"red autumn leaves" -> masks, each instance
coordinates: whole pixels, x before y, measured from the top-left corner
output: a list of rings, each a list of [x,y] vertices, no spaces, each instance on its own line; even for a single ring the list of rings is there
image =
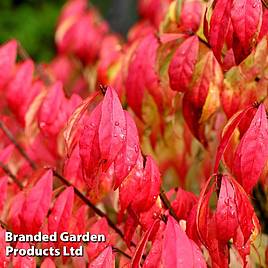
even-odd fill
[[[56,42],[58,53],[53,62],[39,67],[30,59],[16,62],[18,42],[12,40],[0,48],[0,93],[1,127],[6,126],[10,132],[0,131],[0,212],[5,228],[17,233],[49,233],[66,231],[79,235],[87,231],[106,234],[106,243],[84,245],[85,251],[83,258],[7,258],[0,250],[0,261],[18,267],[29,266],[54,267],[63,265],[77,267],[123,267],[227,267],[232,264],[245,266],[254,264],[250,248],[261,229],[257,214],[264,229],[262,210],[253,207],[251,199],[260,206],[266,206],[265,202],[257,200],[259,188],[266,196],[268,147],[267,94],[267,11],[261,1],[246,0],[202,1],[139,1],[140,20],[133,26],[125,40],[112,32],[94,9],[87,7],[86,0],[71,0],[63,9],[56,31]],[[4,247],[4,229],[0,229],[0,244]],[[29,243],[17,243],[16,248],[29,248]],[[52,245],[59,248],[66,244],[61,242]],[[69,244],[67,246],[79,247],[80,243]]]
[[[209,252],[212,259],[212,263],[217,267],[228,267],[228,259],[225,257],[228,256],[228,242],[231,238],[233,240],[233,244],[243,260],[244,264],[247,264],[246,257],[250,251],[249,246],[251,242],[250,239],[251,235],[257,236],[259,229],[259,225],[257,217],[245,191],[243,189],[230,175],[219,175],[208,180],[200,195],[196,217],[196,224],[197,232],[202,243],[205,245]],[[217,207],[213,214],[209,207],[209,203],[214,190],[218,196]],[[212,185],[209,189],[209,184],[212,180]]]
[[[78,117],[76,121],[70,120],[69,129],[79,122],[79,120],[83,121],[83,126],[81,130],[75,134],[79,137],[74,139],[78,141],[77,145],[79,150],[84,178],[90,189],[98,189],[100,182],[108,179],[112,175],[112,184],[115,190],[122,184],[120,188],[120,198],[122,213],[131,203],[133,209],[139,213],[150,208],[156,200],[159,193],[161,180],[158,168],[151,157],[147,157],[144,165],[144,161],[140,149],[138,132],[135,123],[127,111],[123,110],[116,91],[108,86],[103,99],[100,103],[99,102],[89,115],[81,113]],[[77,111],[81,111],[81,107],[78,107]],[[85,103],[81,105],[87,105],[90,103]],[[80,117],[85,117],[84,121]]]
[[[242,136],[238,144],[233,152],[233,159],[230,169],[235,176],[237,180],[242,186],[247,193],[251,193],[253,188],[256,184],[264,168],[268,158],[268,144],[267,140],[268,136],[268,125],[267,117],[264,105],[261,104],[252,119],[252,110],[256,110],[252,107],[248,107],[242,111],[237,113],[230,119],[230,123],[227,125],[218,149],[214,170],[216,173],[219,166],[219,162],[236,128],[243,123],[248,127],[246,131]],[[251,122],[248,122],[247,114],[251,115]],[[226,165],[229,165],[228,161]]]
[[[82,162],[83,170],[86,179],[91,186],[94,182],[96,177],[103,172],[107,172],[112,165],[115,175],[116,175],[114,184],[116,189],[122,181],[131,171],[136,164],[140,153],[138,133],[137,132],[135,124],[127,112],[123,110],[116,92],[112,88],[108,88],[102,101],[95,107],[86,120],[79,139],[79,149]]]
[[[235,0],[225,0],[223,1],[215,1],[211,6],[207,12],[207,14],[212,13],[210,22],[206,21],[206,25],[209,25],[207,31],[207,37],[214,53],[220,63],[222,60],[222,49],[226,43],[227,48],[233,56],[237,65],[249,55],[257,40],[262,20],[262,5],[261,0],[245,0],[241,1]]]

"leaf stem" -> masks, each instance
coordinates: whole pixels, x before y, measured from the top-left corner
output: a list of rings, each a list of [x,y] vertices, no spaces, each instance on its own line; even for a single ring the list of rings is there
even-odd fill
[[[7,165],[5,165],[1,160],[0,162],[0,168],[2,168],[5,173],[14,181],[21,190],[23,189],[23,185],[22,184],[17,178],[11,171]]]
[[[33,169],[36,169],[37,167],[33,160],[30,158],[23,148],[16,140],[12,133],[10,132],[8,128],[5,124],[4,122],[0,121],[0,128],[5,134],[8,138],[15,146],[20,153],[27,161]]]
[[[169,211],[170,214],[179,224],[180,220],[177,216],[174,210],[171,205],[171,204],[168,199],[163,188],[161,188],[160,193],[160,198],[164,205]]]

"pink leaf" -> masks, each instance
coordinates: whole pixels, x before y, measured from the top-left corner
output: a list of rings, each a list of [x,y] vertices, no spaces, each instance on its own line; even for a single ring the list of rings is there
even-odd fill
[[[116,91],[110,87],[108,87],[103,100],[102,103],[101,119],[100,121],[98,133],[99,137],[99,143],[101,155],[101,158],[107,161],[106,166],[107,164],[107,169],[115,159],[118,153],[124,145],[126,138],[126,124],[125,115]]]
[[[51,260],[52,259],[48,257],[46,258],[45,258],[40,267],[41,268],[56,268],[55,263]]]
[[[101,102],[91,113],[85,124],[80,137],[79,146],[79,151],[82,162],[83,171],[85,176],[84,177],[89,186],[92,187],[95,178],[99,170],[101,162],[101,157],[99,141],[99,126],[101,118]]]
[[[16,58],[17,52],[17,42],[16,40],[12,40],[5,44],[0,47],[0,90],[4,89],[4,87],[12,76],[13,70],[14,72]]]
[[[22,211],[25,199],[25,193],[23,192],[19,192],[14,198],[12,201],[12,204],[9,213],[8,217],[8,221],[12,227],[12,231],[15,233],[20,233],[22,232],[21,219]]]
[[[243,59],[249,55],[254,44],[256,40],[258,33],[258,28],[261,20],[262,12],[262,4],[261,0],[234,0],[231,12],[231,16],[234,32],[234,38],[233,45],[235,60],[238,65]]]
[[[118,154],[115,160],[115,164],[114,168],[115,174],[115,178],[114,189],[117,189],[122,182],[128,175],[133,169],[138,159],[139,153],[140,155],[139,138],[137,128],[134,121],[127,111],[125,111],[126,127],[126,141],[123,146],[121,150]]]
[[[220,144],[218,147],[217,151],[216,158],[214,166],[214,172],[216,173],[219,167],[220,161],[229,142],[235,129],[246,115],[249,111],[255,109],[251,106],[248,106],[247,108],[237,113],[231,118],[226,126],[225,126]]]
[[[73,203],[74,199],[74,192],[73,187],[69,187],[61,193],[55,202],[54,206],[48,219],[48,229],[49,233],[58,232],[59,234],[64,231],[67,231],[69,226],[70,219],[72,214]]]
[[[147,156],[146,161],[146,163],[143,175],[140,177],[138,177],[136,193],[135,197],[132,203],[132,207],[136,212],[140,212],[148,210],[153,205],[156,200],[158,195],[159,195],[161,182],[160,174],[157,166],[154,160],[149,156]]]
[[[159,99],[159,80],[157,75],[155,66],[156,62],[157,51],[159,44],[157,38],[152,34],[150,34],[141,40],[133,54],[128,70],[128,73],[126,83],[126,91],[127,99],[129,106],[133,109],[137,116],[142,117],[142,105],[145,91],[148,90],[160,107],[162,102]]]
[[[34,257],[26,256],[22,256],[18,255],[13,257],[13,268],[20,268],[24,267],[31,268],[35,268],[36,266],[36,262]],[[26,249],[26,250],[30,248],[30,245],[27,243],[18,242],[16,246],[17,249]]]
[[[268,123],[265,108],[263,104],[261,104],[258,109],[248,129],[242,138],[239,144],[235,153],[233,165],[233,170],[236,175],[237,179],[244,188],[247,193],[251,192],[252,188],[254,187],[258,180],[261,174],[267,160],[268,156]]]
[[[147,243],[152,232],[156,225],[157,224],[159,223],[159,219],[157,220],[155,220],[152,225],[146,232],[143,236],[136,248],[133,258],[132,257],[131,267],[135,268],[139,268],[140,266],[141,259]]]
[[[172,206],[175,212],[179,219],[183,219],[186,220],[192,208],[197,202],[197,198],[193,193],[189,192],[186,191],[180,188],[179,188],[177,192],[175,200],[172,202]]]
[[[23,230],[25,233],[34,234],[38,232],[43,224],[49,209],[50,204],[52,196],[52,191],[53,175],[51,170],[48,170],[39,180],[36,184],[28,193],[25,199],[24,204],[22,208],[23,212],[21,216]]]
[[[218,239],[227,243],[229,239],[233,238],[234,236],[239,223],[238,222],[237,210],[235,196],[235,190],[232,185],[226,177],[227,176],[223,176],[221,181],[221,185],[219,197],[215,214],[216,218],[216,223],[217,235]]]
[[[221,61],[221,54],[222,50],[228,30],[229,25],[231,22],[231,9],[233,1],[234,0],[225,0],[221,1],[216,1],[215,8],[214,8],[210,23],[209,42],[211,46],[215,56],[220,63]]]
[[[201,252],[197,245],[191,240],[187,237],[186,233],[182,230],[180,226],[175,220],[175,219],[169,216],[165,232],[164,231],[164,236],[162,254],[163,267],[166,268],[166,267],[183,268],[187,267],[192,268],[199,267],[199,268],[203,267],[207,267]]]
[[[115,267],[114,258],[112,251],[112,247],[110,246],[107,247],[107,248],[103,250],[103,251],[94,261],[90,263],[89,268],[111,268]]]

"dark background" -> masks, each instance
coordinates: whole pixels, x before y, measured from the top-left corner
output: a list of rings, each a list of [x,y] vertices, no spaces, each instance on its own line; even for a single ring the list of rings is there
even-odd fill
[[[54,36],[56,21],[61,9],[65,2],[64,0],[0,0],[0,44],[11,38],[15,38],[19,40],[30,55],[37,61],[49,61],[55,53],[54,40]],[[137,18],[136,4],[136,0],[91,0],[90,2],[96,6],[104,17],[108,20],[113,30],[122,34],[125,35],[129,27],[134,23]]]

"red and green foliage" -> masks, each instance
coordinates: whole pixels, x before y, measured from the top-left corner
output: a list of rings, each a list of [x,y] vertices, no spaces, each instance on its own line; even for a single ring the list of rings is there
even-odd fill
[[[0,46],[0,217],[2,226],[0,232],[0,267],[156,267],[200,268],[205,267],[265,267],[268,262],[268,92],[268,2],[259,0],[138,0],[140,19],[130,30],[126,39],[113,32],[95,9],[84,0],[68,0],[59,17],[55,37],[57,52],[53,61],[47,64],[35,64],[15,39]],[[106,234],[106,243],[84,244],[84,257],[5,257],[5,230],[27,234],[62,232],[82,234],[87,231]],[[13,243],[12,247],[28,249],[31,245],[27,243]],[[40,248],[48,247],[46,242],[34,245]],[[64,245],[59,242],[54,246],[60,248]]]

